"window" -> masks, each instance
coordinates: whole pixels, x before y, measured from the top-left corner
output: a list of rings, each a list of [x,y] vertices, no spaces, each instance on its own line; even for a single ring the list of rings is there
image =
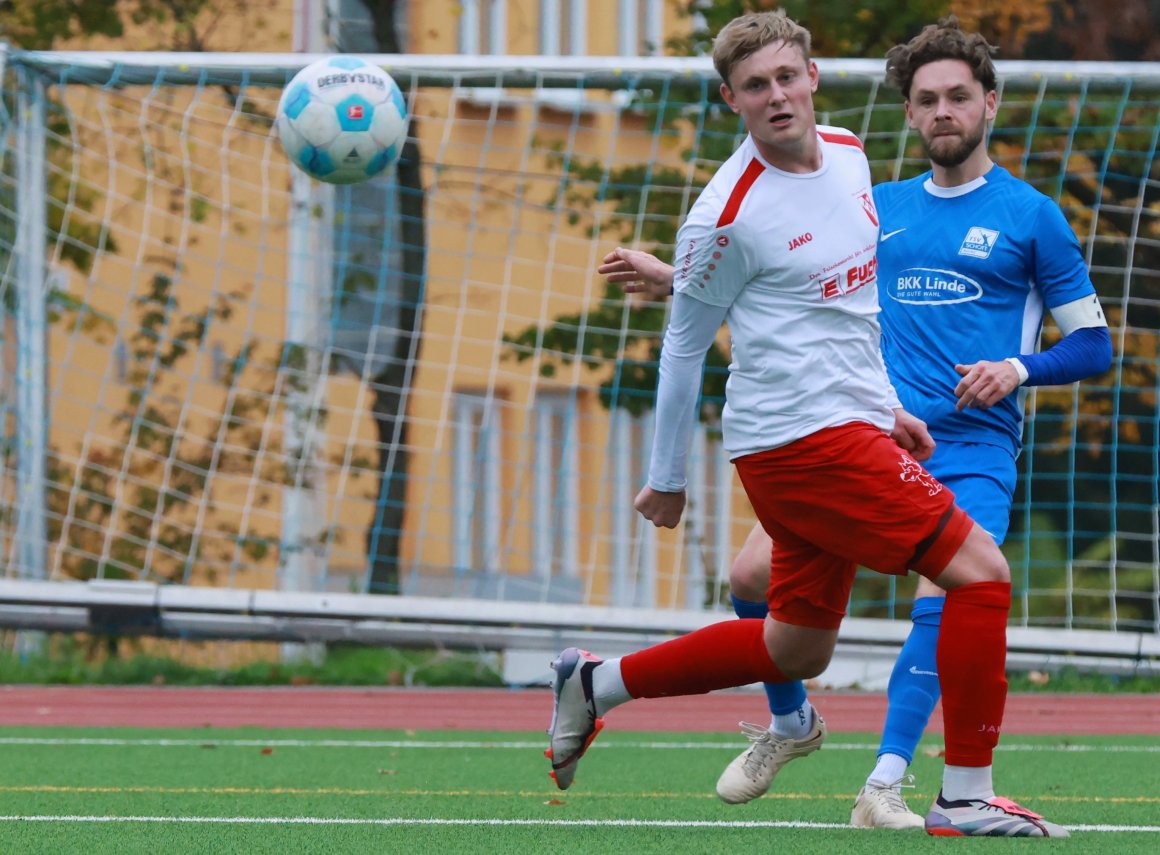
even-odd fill
[[[461,15],[459,23],[459,53],[467,55],[499,55],[507,53],[507,36],[506,32],[507,0],[461,0]]]
[[[327,27],[329,39],[337,51],[348,53],[379,53],[382,49],[376,39],[373,19],[362,0],[325,0],[326,6],[322,13]]]
[[[611,436],[608,450],[609,480],[613,494],[610,502],[612,533],[611,558],[610,605],[614,607],[652,607],[656,605],[657,576],[655,527],[634,510],[632,503],[636,494],[646,482],[655,420],[653,412],[637,417],[618,407],[612,412]]]
[[[498,571],[500,528],[499,510],[501,501],[500,438],[497,400],[482,393],[457,392],[453,398],[453,414],[454,436],[453,459],[454,560],[456,568],[492,572]]]
[[[535,402],[533,468],[534,538],[535,572],[544,577],[575,577],[577,573],[577,549],[579,502],[578,479],[579,453],[579,413],[575,397],[570,394],[541,393]]]
[[[713,608],[715,601],[706,602],[707,593],[723,591],[728,585],[728,576],[733,554],[731,539],[732,513],[733,470],[718,433],[700,422],[694,429],[693,444],[689,460],[688,501],[685,517],[687,545],[687,577],[684,607],[692,609]]]
[[[618,41],[618,53],[623,56],[647,56],[658,55],[661,51],[663,35],[663,0],[619,0]]]

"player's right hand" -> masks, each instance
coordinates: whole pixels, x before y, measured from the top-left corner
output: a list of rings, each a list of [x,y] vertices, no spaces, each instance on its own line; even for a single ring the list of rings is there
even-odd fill
[[[917,461],[921,462],[931,458],[935,449],[935,441],[931,436],[925,422],[900,407],[894,410],[896,420],[891,436],[899,446],[909,453]]]
[[[1015,368],[1007,361],[989,361],[983,360],[970,365],[955,364],[955,371],[963,377],[953,391],[957,398],[956,411],[968,408],[987,409],[1002,400],[1020,386],[1020,377]]]
[[[646,485],[638,494],[634,501],[634,507],[640,514],[653,523],[655,527],[675,528],[680,521],[686,502],[686,495],[683,489],[677,492],[662,492],[654,490]]]
[[[606,277],[609,282],[621,284],[625,293],[644,293],[655,299],[663,299],[671,294],[675,269],[647,252],[619,247],[606,255],[597,270],[599,274]]]

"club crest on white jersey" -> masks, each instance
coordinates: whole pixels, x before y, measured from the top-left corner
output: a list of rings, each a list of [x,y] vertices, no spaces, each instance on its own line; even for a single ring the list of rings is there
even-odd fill
[[[969,229],[958,254],[980,258],[988,258],[1000,234],[997,230],[974,226]]]
[[[860,202],[866,214],[870,221],[875,227],[879,227],[879,220],[877,211],[870,190],[861,190],[858,196]]]

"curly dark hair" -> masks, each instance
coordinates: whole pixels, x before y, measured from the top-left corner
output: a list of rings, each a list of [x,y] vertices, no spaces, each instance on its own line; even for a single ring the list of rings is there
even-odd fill
[[[943,17],[935,24],[924,27],[920,33],[905,44],[896,45],[887,52],[886,78],[888,83],[900,89],[905,98],[909,98],[913,78],[919,68],[929,63],[946,59],[962,60],[971,68],[974,78],[982,84],[985,93],[996,89],[996,71],[991,57],[998,51],[981,34],[964,31],[955,15]]]

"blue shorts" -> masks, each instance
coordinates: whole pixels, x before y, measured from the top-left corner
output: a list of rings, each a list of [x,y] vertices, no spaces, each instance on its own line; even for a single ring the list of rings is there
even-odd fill
[[[936,450],[931,458],[923,463],[927,470],[954,493],[957,505],[962,509],[999,544],[1003,542],[1008,529],[1016,479],[1016,460],[1006,449],[994,445],[937,440]]]

